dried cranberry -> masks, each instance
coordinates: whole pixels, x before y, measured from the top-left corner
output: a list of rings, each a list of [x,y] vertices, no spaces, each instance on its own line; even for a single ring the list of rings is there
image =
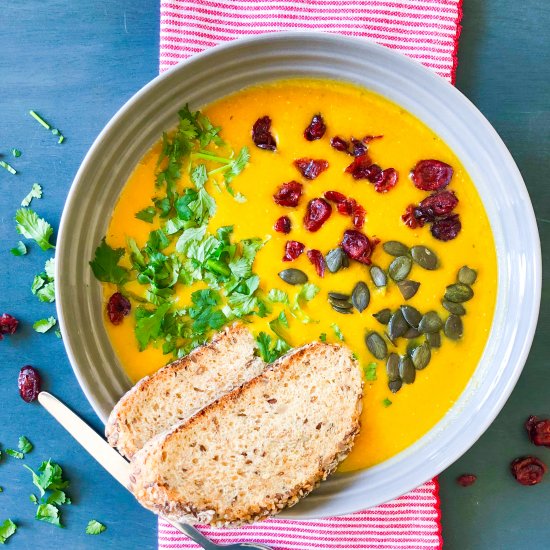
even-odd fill
[[[545,446],[550,447],[550,419],[541,419],[536,416],[530,416],[525,424],[529,437],[530,441],[537,446]]]
[[[357,202],[352,198],[346,198],[344,201],[337,203],[337,208],[339,213],[345,215],[352,215],[354,211],[354,210],[357,206]]]
[[[458,199],[453,191],[443,191],[432,194],[419,203],[418,210],[422,211],[423,215],[434,217],[437,216],[443,216],[451,213],[458,204]]]
[[[269,116],[265,116],[258,119],[254,124],[252,130],[252,137],[253,141],[257,147],[266,150],[275,151],[277,147],[275,139],[271,133],[271,120]]]
[[[281,217],[277,219],[274,225],[274,230],[281,233],[286,234],[290,233],[291,227],[291,221],[288,216],[281,216]]]
[[[330,143],[332,147],[339,151],[345,152],[349,152],[349,142],[348,142],[339,136],[333,136],[335,137],[331,138]]]
[[[355,157],[354,161],[345,169],[345,172],[351,173],[354,179],[367,179],[370,181],[376,178],[382,171],[380,167],[372,162],[368,154],[366,154]]]
[[[326,131],[326,126],[324,122],[323,118],[321,114],[314,115],[310,124],[304,132],[304,136],[306,140],[311,141],[317,140],[322,138]]]
[[[389,168],[382,171],[376,178],[373,182],[375,187],[375,190],[380,193],[384,193],[395,187],[398,179],[398,174],[396,170],[392,168]]]
[[[371,263],[371,255],[378,241],[372,241],[364,234],[356,230],[346,230],[341,245],[343,250],[350,258],[368,265]]]
[[[302,184],[295,181],[290,181],[290,182],[282,184],[274,195],[274,200],[276,204],[283,206],[296,207],[302,194],[302,190],[303,188]]]
[[[415,186],[419,189],[427,191],[432,191],[444,188],[448,185],[451,180],[453,173],[453,168],[449,165],[441,161],[430,159],[419,161],[416,165],[411,174],[411,178]]]
[[[360,204],[356,204],[353,210],[352,215],[352,220],[353,224],[356,229],[361,229],[363,226],[365,221],[366,211]]]
[[[538,458],[531,456],[521,457],[514,460],[510,465],[512,474],[519,483],[526,486],[538,484],[542,479],[547,470],[547,466]]]
[[[352,138],[351,141],[352,149],[351,154],[355,157],[363,156],[367,153],[368,149],[367,143],[361,140],[359,140]]]
[[[19,322],[16,318],[6,313],[5,313],[0,316],[0,340],[2,340],[4,335],[10,335],[14,334],[17,329]]]
[[[307,252],[307,256],[310,261],[314,266],[317,273],[321,278],[324,277],[326,267],[326,263],[325,259],[323,255],[319,250],[314,249]]]
[[[123,321],[124,317],[130,313],[131,308],[131,304],[129,300],[118,291],[111,296],[107,305],[107,311],[110,322],[115,325],[119,325]]]
[[[433,236],[437,239],[443,241],[448,241],[456,238],[461,229],[461,223],[458,214],[454,214],[438,219],[433,222],[430,229]]]
[[[328,200],[332,202],[338,203],[342,202],[346,200],[346,196],[343,194],[339,192],[335,191],[328,191],[324,193],[324,197]]]
[[[19,393],[23,400],[30,403],[36,399],[41,389],[41,378],[37,370],[28,364],[21,369],[18,378]]]
[[[457,483],[463,487],[468,487],[474,484],[477,480],[477,476],[473,474],[463,474],[456,479]]]
[[[329,163],[325,160],[319,159],[301,158],[294,161],[294,165],[300,172],[302,176],[310,180],[314,180],[323,172],[329,167]]]
[[[404,214],[401,217],[401,218],[405,224],[412,229],[419,227],[423,227],[424,223],[421,219],[416,218],[415,213],[416,209],[415,205],[411,204],[407,206]]]
[[[325,200],[321,198],[315,198],[310,201],[307,206],[306,213],[304,217],[304,225],[307,230],[313,232],[317,232],[330,216],[332,211],[331,205]]]
[[[287,241],[285,248],[285,254],[282,261],[290,261],[294,260],[300,256],[303,252],[305,248],[304,244],[297,241]]]

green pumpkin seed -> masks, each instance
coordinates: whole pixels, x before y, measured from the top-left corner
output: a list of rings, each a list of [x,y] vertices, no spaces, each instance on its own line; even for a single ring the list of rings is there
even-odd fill
[[[293,268],[289,268],[282,271],[278,274],[281,279],[285,282],[292,285],[305,284],[308,280],[308,276],[302,271],[298,269]]]
[[[389,390],[393,393],[396,393],[401,389],[402,385],[402,381],[401,379],[397,379],[389,382],[388,385]]]
[[[460,303],[466,302],[472,298],[474,294],[473,290],[467,285],[462,283],[457,283],[447,286],[445,294],[444,299],[451,302]]]
[[[409,248],[401,242],[397,241],[388,241],[383,244],[383,248],[385,252],[393,256],[403,256],[409,254]]]
[[[353,290],[351,299],[353,305],[360,313],[364,311],[368,306],[370,301],[370,292],[367,286],[364,282],[360,281],[356,285]]]
[[[418,326],[418,330],[423,334],[428,333],[432,333],[437,332],[443,327],[443,323],[441,319],[438,314],[434,311],[430,311],[423,316]]]
[[[328,295],[329,299],[331,299],[349,301],[350,297],[350,295],[342,293],[336,292],[329,292]]]
[[[431,357],[431,352],[429,344],[426,342],[421,345],[417,347],[413,350],[411,358],[415,368],[418,370],[422,370],[427,366],[430,361]]]
[[[439,332],[434,332],[436,333],[427,333],[426,336],[426,341],[430,346],[432,348],[437,348],[441,347],[441,336]]]
[[[467,266],[462,266],[458,272],[457,278],[458,282],[466,285],[470,285],[470,286],[474,284],[477,278],[477,272]]]
[[[399,356],[395,353],[390,353],[387,359],[386,364],[386,371],[388,378],[390,381],[398,379],[400,377],[399,370]]]
[[[417,292],[421,283],[406,279],[398,282],[397,285],[404,299],[407,300],[413,297]]]
[[[393,280],[397,282],[404,280],[410,272],[412,265],[412,261],[410,257],[406,256],[399,256],[392,261],[388,269],[388,273]]]
[[[413,363],[411,359],[408,355],[400,356],[399,365],[399,375],[403,382],[407,384],[411,384],[414,383],[416,375],[416,370]]]
[[[403,337],[407,339],[413,339],[418,338],[421,334],[418,330],[418,329],[411,327],[410,326],[404,334]]]
[[[331,303],[331,306],[333,310],[339,313],[344,314],[351,314],[353,313],[351,304],[349,304],[349,307],[341,307],[337,305]]]
[[[401,310],[397,310],[391,317],[388,326],[388,334],[391,340],[395,341],[398,337],[403,336],[409,327],[408,323],[405,319]]]
[[[383,338],[376,332],[372,331],[373,332],[368,333],[365,339],[367,347],[374,357],[380,360],[385,359],[387,354],[387,345]]]
[[[463,324],[461,319],[458,315],[450,314],[445,323],[444,332],[447,337],[453,340],[457,340],[461,338],[463,334]]]
[[[466,314],[466,311],[463,305],[460,303],[451,302],[446,300],[442,300],[442,303],[443,307],[451,313],[457,315],[461,315],[459,316]]]
[[[385,273],[379,266],[373,265],[370,269],[370,274],[373,282],[377,288],[383,287],[387,285],[387,277]]]
[[[325,259],[328,269],[331,273],[335,273],[341,269],[344,265],[344,257],[348,258],[347,257],[343,250],[339,247],[329,251],[326,256]]]
[[[415,307],[405,305],[400,308],[402,312],[405,319],[410,326],[410,327],[417,328],[422,318],[422,315]]]
[[[329,302],[333,307],[337,307],[343,309],[352,309],[352,305],[349,301],[332,299],[329,298]]]
[[[433,251],[426,247],[421,245],[417,245],[419,246],[414,246],[411,250],[411,254],[414,261],[423,268],[427,270],[435,270],[438,266],[438,257]]]
[[[386,325],[388,324],[391,317],[391,311],[388,307],[372,315],[376,320],[382,324]]]

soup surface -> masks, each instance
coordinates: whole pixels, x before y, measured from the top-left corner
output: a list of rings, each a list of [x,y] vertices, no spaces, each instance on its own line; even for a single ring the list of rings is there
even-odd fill
[[[214,125],[221,127],[220,136],[235,152],[246,146],[251,154],[246,168],[231,181],[233,195],[223,186],[223,164],[198,155],[194,163],[204,162],[210,176],[204,187],[216,203],[216,211],[207,224],[210,233],[223,226],[233,226],[232,242],[259,238],[262,242],[253,264],[253,273],[259,277],[258,295],[262,297],[266,309],[243,317],[256,336],[263,332],[275,342],[281,336],[292,348],[319,339],[347,344],[356,354],[366,376],[362,429],[351,454],[340,468],[345,471],[371,466],[395,455],[419,439],[442,418],[463,391],[480,358],[490,329],[496,294],[496,258],[491,228],[478,194],[460,162],[444,142],[411,114],[374,93],[345,84],[325,81],[291,80],[247,89],[202,108]],[[380,241],[372,253],[371,262],[386,272],[394,258],[382,248],[387,241],[398,241],[409,247],[422,244],[437,254],[438,268],[430,271],[413,262],[407,279],[421,283],[416,294],[407,301],[390,275],[386,286],[375,287],[368,265],[351,259],[348,267],[320,278],[305,252],[292,261],[282,261],[287,240],[302,242],[306,250],[320,250],[323,255],[340,245],[344,231],[353,229],[351,216],[340,214],[334,201],[331,216],[316,233],[307,230],[302,222],[309,200],[321,197],[329,190],[355,199],[367,211],[362,233]],[[395,346],[384,334],[389,330],[372,315],[388,307],[393,313],[404,305],[412,306],[423,314],[434,310],[444,322],[450,314],[441,304],[447,286],[456,282],[458,270],[466,264],[477,272],[473,298],[464,303],[463,334],[457,341],[447,337],[441,329],[441,347],[432,346],[428,367],[416,371],[415,383],[405,384],[395,393],[390,392],[384,359],[376,359],[365,345],[365,336],[374,330],[382,337],[391,353],[405,354],[424,342],[425,336],[395,339]],[[152,231],[165,226],[167,218],[159,217],[162,205],[152,206],[151,198],[160,199],[167,193],[155,183],[161,144],[157,145],[143,158],[126,185],[115,208],[106,237],[107,245],[127,250],[119,265],[131,270],[129,238],[143,248]],[[449,186],[459,201],[452,214],[459,214],[462,227],[456,238],[445,242],[432,237],[429,224],[410,229],[401,218],[409,204],[417,205],[431,193],[415,187],[408,173],[422,159],[438,159],[454,168]],[[106,326],[115,351],[132,381],[155,371],[173,359],[174,346],[153,335],[139,347],[135,332],[137,310],[152,306],[139,300],[147,298],[145,282],[131,278],[120,291],[129,297],[133,310],[119,325],[113,325],[106,316]],[[397,184],[386,192],[378,192],[368,179],[355,179],[345,171],[355,157],[331,146],[331,137],[356,138],[382,136],[368,141],[368,156],[381,168],[394,168],[398,174]],[[349,295],[360,280],[367,284],[371,301],[362,313],[353,307],[351,315],[334,310],[327,298],[330,291]],[[208,278],[186,284],[181,277],[170,295],[185,316],[192,292],[212,286]],[[273,151],[256,147],[250,131],[257,120],[267,115],[271,120],[271,131],[278,147]],[[303,193],[296,208],[275,204],[273,196],[281,185],[292,180],[302,184]],[[329,167],[314,180],[305,179],[293,164],[299,157],[327,160]],[[295,300],[302,287],[285,283],[277,273],[293,267],[306,273],[309,283],[304,293]],[[304,131],[319,112],[328,128],[321,139],[305,140]],[[284,234],[273,230],[276,219],[287,215],[291,223],[290,233]],[[189,170],[183,169],[177,185],[179,191],[191,185]],[[106,281],[103,288],[106,303],[118,287]],[[227,154],[225,145],[207,145],[216,155]],[[136,213],[149,207],[149,214],[136,219]],[[165,250],[174,251],[172,241]]]

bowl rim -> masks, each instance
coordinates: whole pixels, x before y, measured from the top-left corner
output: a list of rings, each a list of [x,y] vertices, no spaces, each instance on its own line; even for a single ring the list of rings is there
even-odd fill
[[[447,87],[446,92],[468,109],[485,131],[491,135],[500,154],[504,157],[516,190],[521,197],[524,206],[522,231],[532,245],[532,256],[528,267],[532,284],[530,295],[532,306],[529,313],[529,324],[524,331],[522,344],[513,365],[508,372],[509,376],[490,406],[484,408],[485,416],[470,427],[467,444],[456,447],[441,457],[435,465],[428,461],[419,467],[408,483],[402,483],[398,492],[394,492],[386,501],[409,491],[423,482],[438,474],[468,450],[486,430],[506,403],[523,369],[534,337],[540,305],[542,273],[540,242],[534,213],[524,181],[509,151],[490,123],[480,112],[459,90],[424,66],[402,54],[370,41],[354,37],[347,37],[311,31],[288,31],[243,38],[221,44],[198,54],[178,64],[156,77],[137,92],[116,112],[91,145],[75,176],[66,200],[58,232],[58,248],[56,256],[56,273],[55,288],[56,296],[63,297],[65,283],[64,268],[67,244],[70,239],[69,213],[75,206],[77,190],[85,182],[83,178],[95,159],[97,151],[103,141],[139,100],[145,97],[160,84],[192,65],[224,52],[237,51],[243,47],[270,42],[277,44],[287,40],[317,40],[338,47],[348,45],[356,47],[361,43],[363,48],[380,53],[403,64],[407,64],[435,89]],[[105,415],[92,390],[87,384],[84,375],[87,366],[79,365],[71,330],[64,313],[63,300],[58,298],[56,305],[60,329],[67,354],[77,380],[87,399],[100,419],[105,423]],[[284,513],[285,517],[305,519],[334,515],[327,503],[330,499],[337,500],[334,495],[321,493],[317,499],[321,504],[320,512],[299,506]],[[357,503],[335,512],[339,514],[354,512],[366,507]],[[394,462],[394,458],[363,472],[376,474],[384,470],[382,466]],[[367,481],[372,476],[366,475],[361,478]],[[495,300],[499,303],[500,287]],[[415,450],[418,442],[408,448]]]

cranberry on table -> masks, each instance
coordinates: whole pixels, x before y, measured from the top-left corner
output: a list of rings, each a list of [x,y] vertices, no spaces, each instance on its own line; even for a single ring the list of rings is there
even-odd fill
[[[457,483],[463,487],[467,487],[473,485],[477,480],[477,476],[473,474],[463,474],[456,479]]]
[[[29,365],[25,365],[20,371],[18,378],[19,393],[23,400],[29,403],[35,400],[40,392],[41,388],[41,378],[37,370]]]
[[[117,325],[121,324],[125,316],[129,314],[131,310],[131,304],[129,300],[123,295],[118,291],[111,296],[107,305],[107,312],[109,319],[112,324]]]
[[[317,140],[322,138],[326,131],[326,126],[323,118],[321,114],[317,114],[313,116],[313,117],[311,122],[304,132],[304,136],[306,140],[311,141]]]
[[[550,418],[542,419],[536,416],[530,416],[525,423],[525,427],[528,433],[529,438],[532,443],[538,446],[543,446],[550,447]]]
[[[294,165],[299,171],[305,179],[313,180],[317,178],[321,173],[328,169],[329,165],[328,161],[321,159],[301,158],[294,161]]]
[[[295,181],[291,181],[281,185],[273,196],[276,204],[283,206],[296,207],[302,194],[303,187],[301,183]]]
[[[532,456],[527,456],[515,459],[510,466],[512,474],[520,484],[528,486],[537,484],[541,482],[547,470],[547,466],[539,458]]]
[[[324,256],[319,250],[313,249],[307,251],[307,256],[311,263],[314,265],[317,275],[322,278],[324,277],[326,266],[326,262]]]
[[[441,189],[447,186],[450,182],[453,175],[453,168],[449,165],[441,161],[432,159],[418,161],[411,173],[411,178],[415,186],[419,189],[427,191],[433,191]]]
[[[291,227],[291,221],[289,217],[287,216],[281,216],[281,217],[277,219],[274,225],[274,230],[281,233],[286,234],[290,233]]]
[[[315,232],[318,231],[331,215],[332,209],[331,205],[323,198],[315,198],[310,201],[307,206],[306,213],[304,217],[304,225],[307,230],[311,232]]]
[[[283,261],[292,261],[299,257],[303,253],[305,249],[305,245],[297,241],[287,241],[285,248],[285,254],[283,257]]]
[[[258,119],[254,124],[252,130],[252,137],[253,141],[258,148],[272,151],[276,151],[277,145],[274,137],[271,133],[271,120],[269,116],[265,116]]]
[[[364,234],[356,230],[346,230],[342,239],[341,246],[344,251],[350,258],[370,266],[371,262],[371,257],[378,240],[371,240]]]
[[[11,335],[15,333],[17,329],[19,322],[16,318],[6,313],[5,313],[0,316],[0,340],[2,340],[4,335]]]

